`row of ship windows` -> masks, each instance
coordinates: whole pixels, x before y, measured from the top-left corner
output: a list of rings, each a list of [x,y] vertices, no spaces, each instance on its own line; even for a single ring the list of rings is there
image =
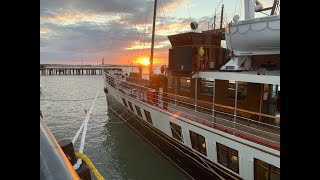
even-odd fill
[[[217,142],[217,152],[218,162],[224,166],[228,168],[237,173],[239,173],[238,151]],[[264,180],[280,180],[280,169],[272,165],[260,160],[255,158],[254,161],[254,179],[257,180],[263,179]],[[205,137],[192,131],[189,131],[190,135],[191,142],[192,148],[196,150],[206,156],[207,154],[206,148]],[[170,122],[171,131],[174,138],[183,143],[183,136],[181,126],[174,123]],[[135,112],[132,104],[129,100],[127,105],[125,98],[122,98],[123,102],[126,107],[131,109],[132,112]],[[144,110],[145,115],[147,120],[150,124],[153,124],[150,112],[146,110]],[[135,105],[136,110],[139,116],[143,119],[142,115],[141,110],[139,106]],[[128,106],[129,103],[129,108]]]
[[[153,124],[152,121],[150,112],[146,110],[144,110],[145,115],[148,122],[152,124]],[[122,99],[124,104],[128,109],[128,105],[129,103],[129,108],[130,108],[133,113],[134,111],[133,106],[131,102],[129,100],[127,105],[125,98],[124,100],[124,98],[123,97]],[[142,115],[140,108],[140,106],[139,108],[136,104],[135,106],[136,110],[138,114],[141,118],[143,118]]]
[[[208,95],[213,96],[214,82],[214,80],[207,80],[207,78],[202,78],[200,81],[200,93]],[[237,100],[246,100],[247,98],[247,82],[243,82],[239,81],[238,84]],[[189,77],[180,77],[179,82],[179,90],[182,91],[187,92],[191,92],[191,78]],[[235,95],[236,85],[235,81],[229,80],[228,86],[228,97],[234,99],[235,99]],[[172,88],[173,85],[169,86]]]

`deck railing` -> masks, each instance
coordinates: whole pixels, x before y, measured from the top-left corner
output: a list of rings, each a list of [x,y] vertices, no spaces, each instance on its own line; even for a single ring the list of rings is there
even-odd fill
[[[269,115],[241,109],[236,109],[233,107],[226,106],[219,104],[194,99],[174,94],[161,92],[145,86],[146,82],[120,76],[112,76],[105,72],[106,82],[117,89],[122,93],[136,99],[171,113],[175,116],[180,116],[195,122],[226,132],[235,136],[243,138],[276,149],[280,150],[280,125],[259,121],[260,118],[253,119],[249,117],[260,116],[262,118],[269,118],[280,121],[279,117]],[[213,106],[231,110],[236,112],[234,114],[216,110]],[[247,114],[247,118],[236,113],[241,112]],[[208,108],[209,105],[213,108]]]

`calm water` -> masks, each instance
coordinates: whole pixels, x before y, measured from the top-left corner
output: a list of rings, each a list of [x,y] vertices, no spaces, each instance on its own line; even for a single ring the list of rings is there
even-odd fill
[[[174,179],[183,180],[189,178],[179,170],[168,160],[148,144],[144,142],[139,138],[128,128],[124,124],[119,123],[121,120],[107,111],[107,104],[105,95],[103,91],[103,79],[102,75],[90,76],[77,76],[73,75],[65,76],[53,75],[51,76],[40,76],[40,81],[43,87],[43,92],[40,96],[40,102],[42,114],[47,125],[58,141],[62,139],[68,138],[72,139],[81,125],[85,117],[84,108],[88,111],[98,90],[100,90],[99,98],[96,101],[92,112],[92,116],[88,124],[84,153],[90,158],[103,176],[107,179],[121,179],[154,180]],[[75,149],[78,150],[80,142],[81,134],[75,145]],[[62,100],[79,100],[82,99],[89,99],[91,100],[73,101],[59,101]]]

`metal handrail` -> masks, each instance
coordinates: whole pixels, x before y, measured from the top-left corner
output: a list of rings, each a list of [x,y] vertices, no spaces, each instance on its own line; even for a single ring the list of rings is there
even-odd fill
[[[233,110],[235,110],[235,108],[233,107],[225,106],[220,104],[214,103],[214,104],[212,103],[200,100],[191,99],[191,98],[174,94],[162,92],[165,94],[173,96],[180,98],[181,98],[196,102],[198,103],[199,102],[211,104],[213,105],[222,107],[227,108]],[[242,111],[243,112],[252,114],[257,115],[263,116],[265,117],[274,118],[274,119],[278,118],[278,117],[266,114],[260,113],[255,112],[242,109],[237,108],[236,110],[238,111]],[[145,87],[139,86],[140,85],[135,84],[125,81],[123,80],[125,79],[120,79],[120,81],[124,81],[122,82],[129,84],[133,86],[138,86],[141,88],[143,88],[148,89]],[[187,104],[193,105],[195,104],[191,104],[187,102],[183,102]],[[134,79],[134,77],[130,77],[133,79]],[[116,78],[114,79],[118,79],[120,78]],[[109,73],[108,76],[110,76]],[[112,76],[111,78],[113,78]]]
[[[170,109],[179,112],[181,112],[180,116],[186,115],[187,116],[195,117],[204,121],[217,125],[232,129],[232,127],[225,126],[225,125],[208,120],[198,116],[196,115],[199,114],[205,116],[209,118],[214,118],[222,120],[229,123],[233,123],[253,130],[258,131],[279,137],[281,135],[270,132],[259,129],[231,121],[227,119],[210,115],[208,114],[197,111],[193,112],[197,114],[191,114],[187,112],[183,111],[180,110],[182,109],[177,109],[173,107],[170,107]],[[238,117],[237,119],[241,118],[246,119],[255,123],[263,124],[267,126],[271,126],[275,128],[279,128],[280,130],[280,127],[275,126],[261,122],[256,121],[245,117],[223,112],[213,110],[214,113],[215,112],[226,114],[231,117]],[[125,82],[125,80],[121,80],[121,81],[120,85],[125,88],[131,89],[134,88],[140,89],[140,93],[142,88],[147,90],[148,88],[137,85],[129,82]],[[158,103],[154,103],[157,101],[153,101],[153,104],[158,106],[159,108],[160,102],[157,98],[148,97],[148,98],[153,100],[157,100]],[[177,103],[176,99],[166,97],[162,97],[162,98],[166,98],[168,100],[167,102],[171,101],[169,100],[176,101]],[[264,139],[266,139],[266,138],[250,133],[246,132],[246,134],[250,134],[257,137]],[[194,106],[194,104],[191,104],[187,102],[182,101],[178,101],[179,102],[181,102],[185,104]],[[190,110],[192,109],[188,108],[182,106],[176,105],[183,109]],[[212,109],[209,109],[205,107],[200,106],[196,106],[207,110],[212,111]],[[139,96],[134,98],[140,100],[140,94]],[[110,75],[108,75],[107,78],[107,82],[110,82],[108,81]],[[237,129],[234,130],[240,131],[243,132],[241,130]],[[144,94],[145,92],[146,94],[146,91],[142,90]],[[275,142],[275,141],[268,139],[270,141]],[[160,92],[160,93],[165,94],[164,92]],[[143,98],[147,96],[143,95]],[[188,98],[184,97],[182,97],[186,99]],[[115,77],[110,77],[111,78],[115,79],[113,78]],[[158,96],[159,98],[159,93]]]
[[[122,81],[121,85],[129,88],[133,88],[135,87],[140,89],[145,89],[147,90],[148,88],[137,85],[129,82],[125,82],[124,80],[120,80]],[[198,107],[209,110],[210,111],[216,112],[220,113],[234,116],[242,118],[246,118],[245,117],[232,114],[220,111],[209,109],[203,106],[199,105],[196,106]],[[162,92],[160,93],[171,95],[178,96],[183,98],[188,99],[195,102],[204,102],[200,100],[195,100],[190,98],[181,96],[168,93]],[[185,104],[188,105],[194,106],[196,104],[192,104],[190,103],[185,101],[181,101],[174,99],[166,97],[163,97],[170,100],[174,100],[176,102],[180,102]],[[273,116],[267,115],[265,115],[260,113],[251,112],[253,113],[257,115],[259,114],[263,116],[275,118]],[[216,105],[226,107],[231,109],[235,109],[234,108],[226,106],[215,104]],[[245,119],[255,122],[257,121],[247,118]],[[264,125],[269,125],[278,128],[277,126],[274,126],[270,124],[266,124]],[[242,110],[248,113],[251,113],[250,111]],[[204,103],[212,104],[213,103],[207,102]],[[242,111],[239,109],[237,109],[237,111]],[[154,90],[157,92],[160,92],[158,91]],[[111,78],[115,79],[112,77],[111,77]],[[135,86],[134,87],[130,87],[133,86]],[[124,85],[127,84],[129,85]]]
[[[209,109],[205,107],[197,105],[199,106],[196,107],[200,107],[200,108],[208,110],[212,112],[219,113],[227,115],[231,117],[236,117],[245,119],[254,123],[258,123],[258,122],[254,120],[241,116],[236,115],[220,111]],[[194,111],[197,113],[210,117],[213,117],[220,118],[215,116],[210,115],[210,116],[208,114],[200,112],[201,111]],[[271,126],[275,128],[279,128],[280,127],[269,124],[261,122],[259,122],[261,124],[268,126]],[[182,101],[176,100],[176,102],[180,102],[188,105],[194,106],[194,104],[189,103]],[[161,97],[164,99],[170,100],[174,101],[176,99],[165,97]],[[192,110],[189,108],[187,108],[183,106],[181,106],[177,105],[181,108],[187,110]],[[156,100],[158,99],[150,97],[149,98],[149,99]],[[154,101],[154,104],[156,104],[156,103]],[[161,103],[159,103],[157,104],[158,105]],[[126,87],[125,85],[124,87]],[[129,88],[131,88],[130,86]],[[188,112],[187,114],[189,114]],[[192,116],[194,116],[193,114]]]
[[[246,119],[247,120],[254,122],[256,122],[256,120],[252,120],[252,119],[241,116],[228,113],[216,110],[209,109],[203,106],[199,105],[196,106],[210,111],[211,111],[220,113]],[[203,101],[199,100],[191,99],[191,98],[173,94],[169,93],[161,92],[161,93],[169,95],[176,97],[178,97],[190,100],[190,101],[199,102],[205,103],[213,105],[213,103]],[[256,115],[258,115],[271,118],[278,118],[278,117],[265,114],[259,113],[254,112],[240,109],[237,108],[236,110]],[[127,84],[130,85],[126,87],[133,88],[129,86],[134,86],[139,88],[142,89],[148,89],[147,87],[143,87],[133,83],[127,82],[123,79],[120,80],[123,82],[121,85],[126,86],[123,84]],[[193,106],[196,105],[185,101],[180,101],[176,99],[170,98],[167,96],[168,97],[163,97],[170,100],[174,100],[176,102],[180,102],[189,105]],[[218,104],[215,103],[214,105],[222,107],[231,109],[232,110],[236,109],[235,108]],[[260,123],[265,125],[275,127],[273,128],[278,128],[280,127],[269,124],[261,122]],[[154,90],[159,93],[161,91],[158,91]],[[108,76],[110,76],[109,74]],[[111,78],[113,78],[112,76]]]
[[[170,109],[175,110],[177,111],[175,112],[181,112],[181,114],[179,116],[185,117],[183,115],[194,117],[195,117],[202,120],[212,124],[222,126],[226,128],[233,129],[233,127],[226,126],[222,124],[211,121],[207,119],[201,118],[203,117],[196,116],[187,112],[181,111],[178,109],[173,108],[175,107],[170,107]],[[227,119],[219,117],[215,117],[209,116],[211,118],[219,119],[224,121],[230,123],[236,124],[240,126],[245,126],[247,128],[258,131],[269,134],[271,135],[281,137],[279,136],[281,135],[270,132],[259,129],[245,125],[239,123],[231,122]],[[250,133],[246,132],[246,134],[250,134],[260,138],[263,139],[267,139],[263,137]],[[203,115],[208,116],[208,115],[197,111],[196,113],[202,114]],[[277,143],[279,143],[278,142],[268,139],[267,140]],[[187,109],[189,110],[191,109],[179,106],[181,108]],[[237,131],[245,132],[238,129],[234,129]],[[155,105],[157,104],[159,108],[159,104],[161,103],[154,103]],[[230,115],[233,117],[235,117],[232,114]],[[258,123],[257,121],[256,123]],[[266,125],[268,125],[267,123]]]

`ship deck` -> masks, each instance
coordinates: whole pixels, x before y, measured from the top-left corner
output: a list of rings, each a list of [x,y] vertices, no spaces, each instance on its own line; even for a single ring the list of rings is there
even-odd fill
[[[275,147],[280,144],[280,128],[276,127],[269,127],[261,123],[248,120],[244,120],[244,118],[238,118],[231,115],[223,114],[219,113],[213,114],[195,111],[195,108],[182,107],[173,103],[168,103],[168,111],[174,114],[180,112],[178,115],[193,121],[213,128],[221,130],[228,133],[249,139],[256,142],[260,142],[262,144]]]
[[[149,89],[148,87],[148,80],[129,78],[112,77],[108,75],[109,79],[112,83],[116,82],[120,83],[115,87],[124,94],[153,106],[154,108],[158,108],[189,120],[227,133],[274,149],[280,150],[280,127],[279,123],[271,124],[266,123],[259,120],[253,119],[246,117],[209,109],[201,105],[199,100],[197,104],[194,99],[182,97],[177,98],[177,95],[171,94],[168,93],[167,100],[168,104],[166,109],[163,105],[163,94],[160,92],[157,98],[150,99],[147,94]],[[280,116],[273,120],[280,122]]]

